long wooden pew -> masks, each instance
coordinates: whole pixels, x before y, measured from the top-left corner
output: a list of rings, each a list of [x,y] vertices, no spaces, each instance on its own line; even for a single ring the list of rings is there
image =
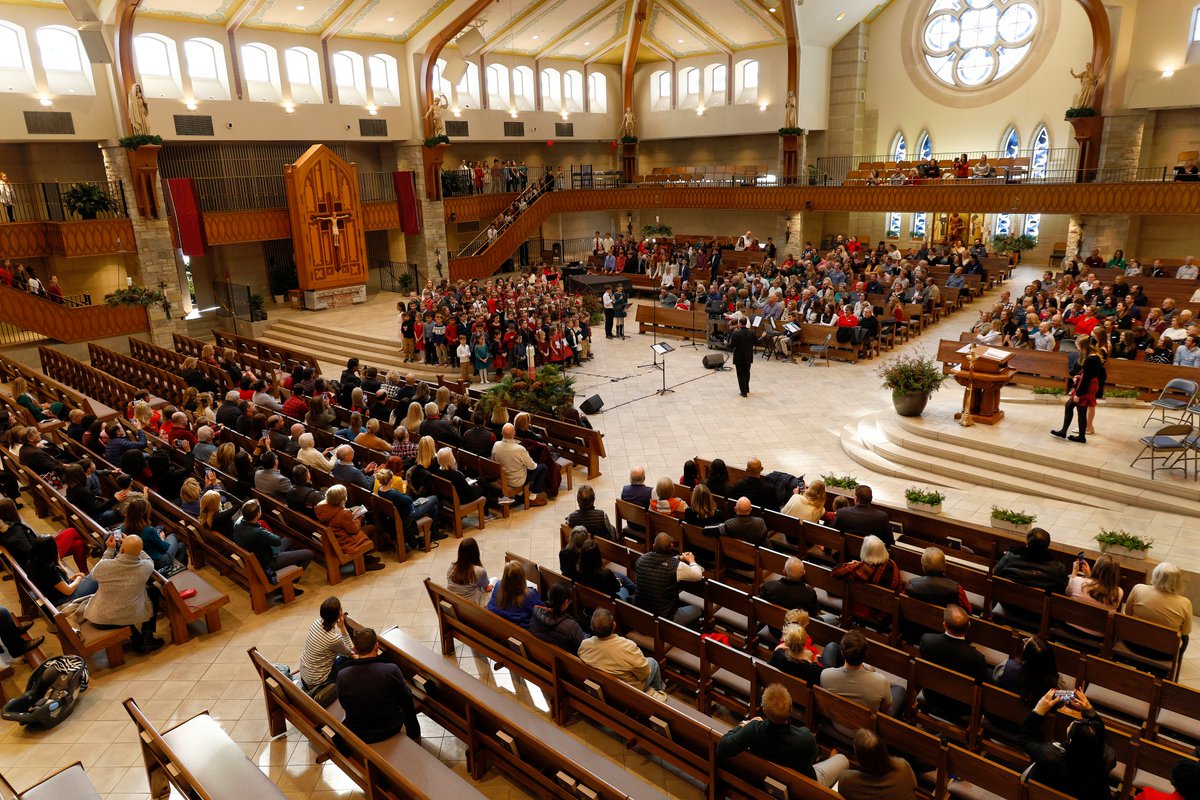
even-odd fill
[[[44,402],[61,402],[69,408],[79,408],[106,423],[118,417],[119,412],[98,400],[54,379],[42,372],[0,354],[0,378],[5,382],[11,382],[16,376],[24,377],[31,390]]]
[[[217,346],[221,348],[228,348],[251,355],[262,361],[278,366],[289,373],[297,365],[313,368],[315,374],[320,375],[320,368],[316,357],[308,353],[242,336],[225,331],[214,329],[213,333]]]
[[[190,357],[180,352],[167,349],[141,339],[129,336],[128,341],[131,357],[162,370],[181,375],[184,362]],[[229,375],[223,370],[211,364],[197,361],[197,367],[209,382],[223,391],[234,387]]]
[[[0,787],[8,792],[4,797],[12,796],[14,800],[101,800],[101,796],[86,773],[81,762],[78,761],[44,778],[26,790],[18,792],[0,775]]]
[[[252,663],[262,683],[270,734],[274,737],[285,735],[289,722],[307,739],[321,759],[327,758],[339,768],[370,797],[381,800],[481,800],[484,796],[443,762],[403,732],[384,741],[367,744],[345,726],[340,705],[336,700],[327,708],[323,708],[252,646],[248,651]]]
[[[279,362],[272,362],[261,359],[251,353],[238,351],[232,347],[228,349],[234,349],[234,362],[245,372],[249,372],[260,378],[265,378],[274,374],[279,367]],[[176,333],[172,337],[172,345],[175,352],[185,356],[202,359],[205,346],[213,346],[208,343]],[[232,386],[232,382],[229,378],[228,374],[216,367],[211,367],[222,373],[224,382],[222,386]]]
[[[132,697],[124,701],[124,707],[134,723],[152,798],[167,798],[174,786],[185,797],[207,800],[243,800],[247,798],[282,799],[287,796],[246,755],[242,749],[206,711],[162,732],[153,725],[137,705]]]
[[[133,357],[122,354],[91,342],[88,343],[89,357],[93,366],[137,388],[149,390],[152,394],[165,398],[174,404],[180,402],[188,384],[178,372],[157,367]]]
[[[79,361],[59,351],[40,345],[38,349],[43,373],[86,396],[95,398],[110,409],[120,411],[126,407],[136,392],[138,388],[97,368]],[[162,408],[168,402],[160,397],[151,397],[150,402],[153,408]]]

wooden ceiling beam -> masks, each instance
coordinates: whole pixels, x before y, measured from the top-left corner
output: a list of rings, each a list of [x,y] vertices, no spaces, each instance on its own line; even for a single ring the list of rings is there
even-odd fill
[[[488,7],[492,4],[495,0],[475,0],[464,11],[430,39],[421,60],[419,96],[420,106],[419,110],[423,117],[423,124],[426,138],[433,135],[432,120],[425,115],[433,101],[433,68],[444,47],[451,41]]]
[[[622,62],[622,111],[627,108],[631,109],[635,107],[634,86],[634,77],[637,59],[637,54],[641,44],[651,0],[628,0],[631,4],[626,38],[625,43],[626,49]]]
[[[786,42],[787,60],[787,70],[786,91],[794,93],[798,103],[799,93],[799,44],[796,5],[790,0],[781,0],[783,11],[784,33]]]
[[[683,23],[685,28],[691,28],[695,30],[701,39],[707,42],[715,48],[726,55],[732,55],[733,47],[731,43],[727,42],[712,30],[702,21],[672,0],[661,0],[669,13],[676,17]]]
[[[648,35],[644,37],[643,42],[649,49],[657,53],[668,61],[673,65],[677,64],[678,58],[667,46],[658,42]]]
[[[544,58],[558,46],[572,38],[574,34],[597,19],[607,16],[615,7],[624,5],[625,0],[613,0],[602,5],[595,13],[589,13],[586,17],[555,35],[547,44],[537,51],[534,57],[538,59]]]
[[[625,37],[619,37],[604,45],[585,60],[584,65],[588,66],[594,63],[622,44]]]

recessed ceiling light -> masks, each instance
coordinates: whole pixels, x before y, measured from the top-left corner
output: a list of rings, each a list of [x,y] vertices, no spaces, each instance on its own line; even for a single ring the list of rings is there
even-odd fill
[[[585,46],[590,46],[590,41],[586,41],[582,44]]]
[[[769,7],[769,9],[768,9],[770,13],[776,13],[776,8],[774,7]]]
[[[1165,70],[1161,74],[1163,78],[1171,78],[1175,74],[1173,70],[1169,69]]]
[[[305,7],[306,6],[301,5],[297,5],[296,8],[297,11],[304,11]]]
[[[836,18],[836,21],[840,21],[844,19],[846,16],[846,12],[843,11],[838,14]]]
[[[684,43],[684,39],[681,38],[676,41],[681,44]]]
[[[387,17],[385,22],[391,23],[395,21],[395,17]]]
[[[532,36],[532,40],[537,40],[539,39],[539,35],[536,35],[536,34]]]

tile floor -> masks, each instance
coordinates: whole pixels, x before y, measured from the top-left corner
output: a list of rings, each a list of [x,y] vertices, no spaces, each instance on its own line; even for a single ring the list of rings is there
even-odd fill
[[[608,453],[603,475],[593,481],[600,507],[610,509],[632,465],[645,465],[650,481],[662,475],[677,477],[685,458],[721,456],[735,465],[757,455],[767,466],[813,477],[829,471],[854,474],[872,484],[881,500],[902,503],[906,480],[868,474],[842,451],[838,435],[846,422],[890,406],[870,363],[813,368],[775,362],[754,364],[750,398],[739,398],[734,373],[705,371],[700,362],[706,350],[680,346],[666,358],[666,379],[674,394],[655,396],[663,375],[649,367],[651,336],[605,341],[601,330],[594,360],[575,371],[577,396],[601,395],[607,405],[592,423],[606,434]],[[314,766],[311,748],[293,731],[278,741],[268,741],[259,685],[245,653],[252,644],[276,662],[295,663],[320,600],[331,593],[314,569],[305,579],[306,595],[291,606],[253,616],[245,593],[207,569],[205,575],[228,591],[232,602],[222,610],[223,631],[144,657],[132,657],[120,670],[99,669],[73,717],[52,731],[37,733],[0,722],[0,772],[20,789],[64,765],[80,759],[105,800],[146,800],[147,788],[131,724],[120,702],[134,697],[155,724],[169,725],[207,708],[291,799],[324,800],[360,795],[344,775],[332,766]],[[1200,566],[1200,546],[1193,519],[1139,509],[1118,513],[1076,506],[1069,501],[1018,497],[1009,491],[948,492],[946,514],[983,522],[992,503],[1010,503],[1034,512],[1057,538],[1084,544],[1102,523],[1144,528],[1169,543],[1171,557]],[[335,592],[358,620],[382,630],[395,624],[425,642],[436,642],[435,618],[421,583],[427,575],[442,580],[455,552],[452,539],[433,552],[342,583]],[[565,491],[554,504],[491,523],[479,539],[485,566],[498,575],[505,550],[553,564],[558,551],[558,524],[574,505]],[[700,789],[643,754],[626,750],[606,732],[578,721],[565,731],[682,798],[700,798]],[[367,324],[381,332],[394,330],[394,299],[378,295],[368,306],[324,312],[321,323],[352,332]],[[540,693],[460,648],[459,663],[470,672],[513,692],[532,707],[546,708]],[[426,721],[424,745],[465,775],[462,745]],[[968,312],[955,315],[908,346],[930,349],[941,335],[954,336],[973,315]],[[1052,424],[1061,412],[1056,407],[1012,406],[1012,420],[1035,418],[1038,425]],[[505,778],[492,776],[480,788],[491,798],[526,797]],[[1194,649],[1182,672],[1183,682],[1200,687],[1200,650]],[[0,602],[13,609],[18,605],[11,583],[1,583]],[[946,391],[931,406],[936,414],[955,403]],[[1119,448],[1101,435],[1088,451]],[[18,663],[16,681],[23,684],[29,669]],[[49,640],[45,652],[56,651],[56,641]]]

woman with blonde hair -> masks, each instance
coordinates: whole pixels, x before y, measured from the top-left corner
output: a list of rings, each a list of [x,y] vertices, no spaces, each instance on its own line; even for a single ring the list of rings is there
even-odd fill
[[[826,487],[823,480],[817,479],[807,486],[802,493],[797,489],[781,509],[781,513],[803,521],[819,522],[825,513],[826,495]]]
[[[443,385],[438,388],[435,394],[435,400],[441,417],[445,418],[453,415],[453,410],[447,410],[451,405],[451,393],[449,388]]]
[[[231,442],[225,442],[219,445],[212,458],[217,469],[227,474],[232,475],[234,471],[234,461],[237,454],[236,446]]]
[[[720,512],[713,494],[705,484],[698,481],[692,491],[692,500],[690,505],[685,509],[683,518],[686,523],[703,527],[719,524],[725,520],[725,515]]]
[[[1090,568],[1087,561],[1081,558],[1075,562],[1066,590],[1066,595],[1086,603],[1115,611],[1121,603],[1124,593],[1120,586],[1121,572],[1120,565],[1114,557],[1103,553]],[[1069,625],[1070,629],[1095,637],[1102,637],[1104,632]]]
[[[446,534],[439,532],[437,526],[439,517],[437,511],[439,507],[436,502],[437,494],[433,485],[432,476],[435,469],[437,447],[434,439],[428,435],[419,439],[415,462],[408,472],[407,477],[408,490],[407,494],[413,501],[415,514],[431,516],[434,522],[434,530],[431,534],[432,540],[440,540],[446,538]]]
[[[29,391],[26,380],[18,375],[12,380],[10,388],[12,395],[21,406],[28,410],[33,417],[35,422],[40,422],[50,419],[61,419],[66,411],[65,405],[60,402],[50,403],[46,402],[40,403]]]
[[[407,413],[401,424],[412,435],[418,435],[421,424],[425,421],[421,403],[413,401],[409,404]]]
[[[233,532],[233,522],[240,511],[239,506],[231,505],[228,509],[222,510],[223,499],[220,493],[214,490],[204,492],[200,500],[198,518],[202,530],[219,533],[227,538],[232,538]]]
[[[656,482],[654,490],[651,495],[650,510],[677,518],[682,518],[689,505],[681,498],[675,496],[674,481],[668,477],[663,477]]]
[[[528,628],[535,607],[541,604],[541,599],[537,589],[530,586],[526,580],[522,565],[516,561],[509,561],[505,565],[500,579],[492,592],[487,605],[488,610],[523,628]]]
[[[781,643],[777,646],[770,657],[769,664],[785,673],[811,683],[819,683],[822,667],[812,651],[807,648],[808,634],[803,626],[794,623],[785,626]]]
[[[326,489],[324,499],[315,506],[314,511],[316,518],[332,532],[343,551],[358,549],[373,541],[374,527],[369,525],[362,525],[358,507],[353,510],[346,508],[347,496],[346,486],[336,484]],[[369,552],[364,555],[367,570],[373,571],[382,569],[383,565],[378,557]]]
[[[200,504],[201,488],[199,482],[193,477],[189,477],[183,483],[180,490],[180,508],[187,514],[194,516],[200,511]]]

